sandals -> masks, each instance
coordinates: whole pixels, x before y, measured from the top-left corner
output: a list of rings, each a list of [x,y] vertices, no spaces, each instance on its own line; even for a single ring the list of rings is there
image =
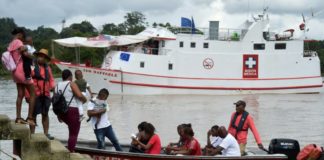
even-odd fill
[[[26,120],[27,124],[29,124],[31,126],[37,126],[37,125],[34,118],[32,118],[28,117]]]
[[[21,118],[16,118],[15,123],[18,124],[28,124],[28,122]]]

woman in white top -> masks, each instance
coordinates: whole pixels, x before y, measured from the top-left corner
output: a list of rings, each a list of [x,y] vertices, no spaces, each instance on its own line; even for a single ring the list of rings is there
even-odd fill
[[[64,70],[62,73],[62,77],[63,81],[58,83],[57,90],[61,90],[62,92],[66,88],[65,93],[64,91],[64,96],[69,106],[68,112],[63,115],[58,116],[58,118],[61,123],[63,122],[67,124],[69,131],[68,146],[68,150],[69,148],[70,152],[74,152],[80,128],[79,113],[78,107],[76,102],[76,98],[77,99],[84,103],[86,102],[86,99],[81,92],[78,87],[73,81],[72,83],[73,76],[71,71],[69,70]]]

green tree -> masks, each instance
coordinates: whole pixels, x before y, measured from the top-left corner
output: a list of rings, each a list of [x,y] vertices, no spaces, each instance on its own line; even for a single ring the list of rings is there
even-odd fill
[[[112,23],[108,23],[108,24],[103,25],[103,28],[101,33],[103,34],[107,34],[116,36],[120,35],[125,34],[125,30],[123,26],[116,25]]]
[[[98,31],[97,30],[90,22],[86,21],[82,21],[81,23],[75,23],[66,28],[63,29],[60,34],[61,38],[73,37],[74,36],[89,37],[98,35]]]
[[[124,17],[125,20],[124,25],[126,29],[127,34],[132,34],[130,35],[136,34],[144,30],[147,23],[145,22],[146,18],[145,17],[141,12],[135,11],[133,12],[127,13]]]
[[[59,35],[54,29],[50,28],[46,28],[43,26],[41,26],[36,29],[37,30],[32,31],[31,36],[33,37],[34,45],[38,48],[36,49],[45,48],[49,50],[50,50],[52,41],[53,39],[57,39],[61,37]]]
[[[14,19],[10,18],[0,18],[0,51],[4,51],[6,48],[6,47],[10,41],[11,41],[12,37],[11,33],[13,29],[17,27],[17,26],[14,21]]]

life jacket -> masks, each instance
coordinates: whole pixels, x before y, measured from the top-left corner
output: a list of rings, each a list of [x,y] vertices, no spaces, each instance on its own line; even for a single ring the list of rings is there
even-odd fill
[[[41,95],[45,96],[45,83],[48,82],[49,82],[49,74],[48,65],[46,63],[43,65],[45,69],[45,73],[44,78],[42,76],[40,72],[40,68],[39,64],[36,63],[35,66],[34,70],[34,74],[32,78],[35,80],[36,80],[37,84],[37,85],[40,89],[42,87],[38,86],[41,84],[38,83],[39,81],[44,82],[41,85],[43,85],[43,89],[41,93]]]
[[[310,144],[306,146],[299,152],[299,154],[297,156],[297,160],[306,160],[311,158],[312,159],[316,160],[320,158],[322,153],[323,153],[323,147],[318,146],[315,144]]]
[[[249,129],[243,129],[243,126],[249,114],[247,111],[244,111],[242,114],[240,121],[237,127],[235,124],[236,120],[239,114],[237,113],[235,113],[231,121],[231,127],[237,130],[236,131],[235,137],[237,137],[238,132],[242,131],[246,131]]]
[[[36,62],[34,70],[34,74],[33,79],[40,80],[49,81],[49,76],[48,65],[46,63],[44,64],[45,72],[45,78],[42,77],[40,72],[40,68],[38,64]]]
[[[86,92],[87,83],[84,79],[81,79],[73,81],[77,84],[77,85],[81,92]]]

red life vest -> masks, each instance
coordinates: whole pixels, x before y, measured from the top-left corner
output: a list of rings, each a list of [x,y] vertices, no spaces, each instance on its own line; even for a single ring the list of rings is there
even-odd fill
[[[235,129],[236,129],[235,139],[237,136],[238,132],[243,131],[247,131],[247,129],[243,129],[243,126],[249,114],[247,111],[244,111],[242,114],[240,122],[239,123],[237,127],[235,124],[236,120],[238,116],[238,113],[235,113],[232,120],[231,121],[231,127]]]

